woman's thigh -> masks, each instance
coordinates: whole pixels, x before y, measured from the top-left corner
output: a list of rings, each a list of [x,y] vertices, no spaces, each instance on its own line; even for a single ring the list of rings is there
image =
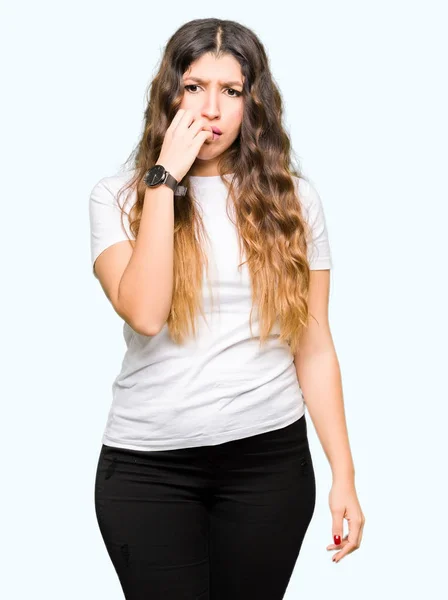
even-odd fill
[[[305,415],[293,424],[281,429],[217,446],[214,458],[215,486],[210,514],[210,600],[245,600],[252,598],[259,600],[279,600],[283,598],[296,562],[305,534],[314,512],[316,492],[314,470],[307,437]]]
[[[198,450],[192,449],[150,452],[134,451],[102,446],[97,469],[95,484],[95,509],[101,534],[127,600],[182,600],[209,600],[208,515],[203,495],[206,488],[207,466]]]

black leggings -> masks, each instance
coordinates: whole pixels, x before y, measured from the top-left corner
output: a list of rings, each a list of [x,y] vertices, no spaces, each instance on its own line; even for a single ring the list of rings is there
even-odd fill
[[[217,445],[160,451],[138,451],[102,446],[95,481],[95,510],[101,534],[127,600],[279,600],[283,598],[315,507],[315,475],[308,442],[306,421],[304,416],[287,427]]]

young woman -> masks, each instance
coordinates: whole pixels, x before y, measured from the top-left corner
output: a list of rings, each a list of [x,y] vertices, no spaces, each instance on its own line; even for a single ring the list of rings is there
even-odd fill
[[[100,180],[90,194],[92,269],[117,313],[123,318],[127,349],[120,372],[113,383],[113,400],[102,442],[95,483],[95,509],[106,547],[127,599],[276,600],[283,598],[315,507],[315,478],[307,435],[305,403],[332,469],[333,483],[330,493],[334,543],[327,546],[336,561],[360,546],[364,519],[354,485],[354,471],[345,420],[339,366],[328,323],[329,275],[332,263],[323,208],[317,191],[291,164],[291,144],[282,124],[282,99],[272,77],[263,45],[252,31],[236,22],[211,18],[188,21],[169,39],[158,73],[152,82],[142,137],[133,155],[132,168]],[[349,534],[342,539],[344,517],[349,523]]]

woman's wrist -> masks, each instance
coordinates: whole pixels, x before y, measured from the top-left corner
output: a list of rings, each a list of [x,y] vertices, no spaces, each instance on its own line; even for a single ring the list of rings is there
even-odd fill
[[[349,483],[354,483],[355,478],[355,474],[354,467],[340,467],[336,468],[332,468],[332,475],[333,481],[343,481]]]

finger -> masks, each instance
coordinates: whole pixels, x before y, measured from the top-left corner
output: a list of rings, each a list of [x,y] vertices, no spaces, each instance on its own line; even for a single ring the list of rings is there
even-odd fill
[[[365,521],[363,517],[363,521],[362,521],[359,533],[358,542],[358,547],[360,546],[363,535],[363,533],[364,525]]]
[[[208,132],[209,131],[213,134],[211,126],[208,126],[206,121],[204,118],[200,118],[196,120],[190,125],[189,129],[192,133],[194,137],[199,131],[204,130],[204,126]]]
[[[210,136],[213,137],[213,132],[210,130],[202,130],[197,133],[197,134],[193,139],[193,147],[195,150],[199,150],[199,149],[205,141],[206,140],[210,138]]]
[[[177,125],[176,129],[188,129],[194,120],[193,113],[193,112],[190,108],[186,108]]]
[[[343,520],[345,509],[339,510],[332,510],[332,533],[334,544],[338,547],[341,543],[343,535]]]
[[[174,130],[179,122],[183,116],[185,112],[185,109],[179,109],[177,113],[175,115],[168,128],[168,129],[173,130]]]
[[[187,128],[189,127],[193,119],[192,109],[180,109],[178,110],[182,110],[182,112],[179,119],[176,124],[173,128],[173,132],[177,131],[177,129],[180,129],[184,127]]]
[[[348,520],[348,524],[349,530],[347,537],[348,542],[341,551],[334,555],[331,559],[335,562],[337,562],[349,553],[353,552],[358,546],[359,533],[361,528],[361,520],[358,521]]]
[[[348,533],[348,540],[354,543],[357,547],[360,539],[362,526],[362,522],[361,518],[354,520],[349,520],[348,525],[349,530]]]
[[[346,535],[341,542],[342,543],[338,545],[334,544],[331,544],[326,547],[327,550],[339,550],[343,548],[348,543],[348,535]]]
[[[334,562],[338,562],[348,554],[354,551],[357,547],[353,542],[349,542],[344,548],[344,549],[337,553],[332,557],[332,561]]]

